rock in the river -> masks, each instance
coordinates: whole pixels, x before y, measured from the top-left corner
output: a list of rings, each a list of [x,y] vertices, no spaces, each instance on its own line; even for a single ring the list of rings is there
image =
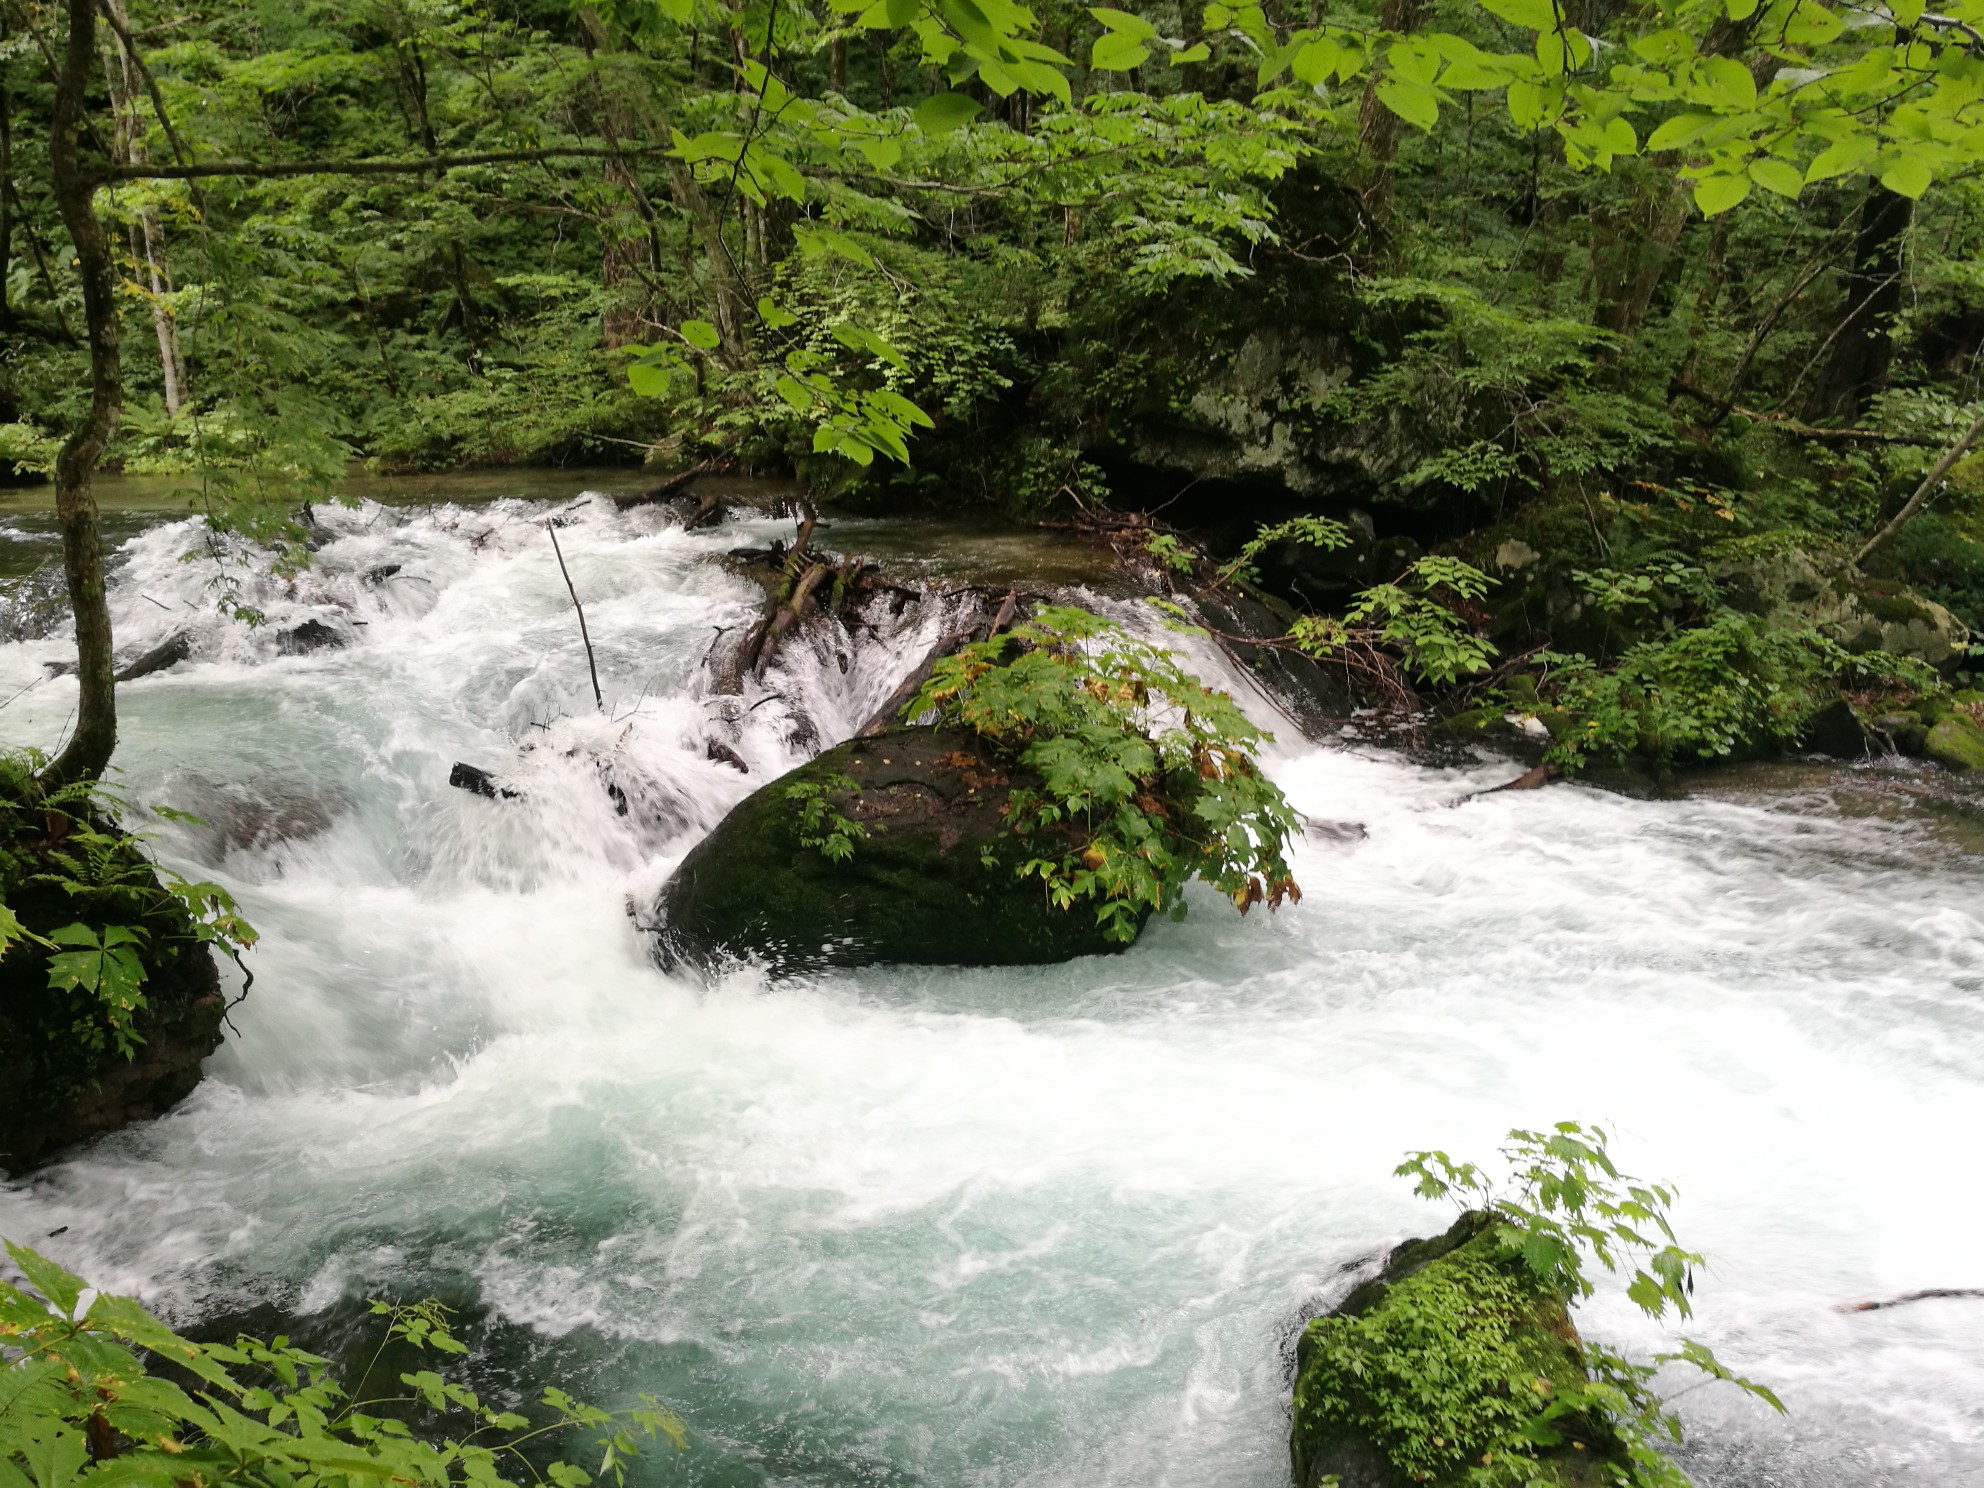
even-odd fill
[[[287,631],[279,633],[276,639],[277,653],[284,656],[304,655],[322,650],[342,648],[352,644],[348,634],[320,620],[312,618]]]
[[[1927,754],[1950,767],[1959,770],[1984,770],[1984,729],[1969,713],[1952,710],[1928,731],[1925,746]]]
[[[1800,736],[1800,744],[1808,751],[1841,760],[1860,760],[1870,753],[1874,742],[1852,707],[1845,699],[1836,697],[1806,721]]]
[[[143,1040],[129,1061],[104,1043],[73,994],[48,988],[49,950],[21,941],[0,960],[0,1172],[18,1172],[45,1160],[63,1147],[164,1113],[191,1092],[200,1079],[202,1061],[220,1045],[224,1006],[216,967],[207,945],[168,935],[156,924],[153,942],[144,950],[146,1004],[134,1026]],[[30,929],[43,934],[74,921],[97,919],[50,885],[16,883],[9,895],[10,906]]]
[[[997,761],[981,740],[962,729],[899,728],[839,745],[745,798],[686,858],[661,891],[658,906],[665,958],[706,965],[726,954],[756,957],[778,970],[879,963],[995,965],[1053,962],[1122,948],[1102,936],[1091,906],[1056,909],[1037,880],[1020,880],[1016,868],[1031,855],[1001,815],[1014,789],[1040,783]],[[837,862],[802,837],[823,835],[824,823],[807,832],[801,814],[814,798],[863,829],[847,858]]]
[[[1517,1432],[1557,1394],[1586,1380],[1578,1336],[1561,1295],[1537,1284],[1519,1259],[1502,1253],[1490,1214],[1466,1213],[1441,1237],[1407,1242],[1393,1250],[1380,1274],[1356,1288],[1332,1313],[1309,1322],[1298,1344],[1291,1447],[1296,1488],[1457,1488],[1483,1465],[1517,1468],[1506,1481],[1576,1488],[1610,1483],[1624,1462],[1622,1445],[1604,1423],[1569,1414],[1550,1423],[1565,1439],[1555,1446],[1529,1447]]]

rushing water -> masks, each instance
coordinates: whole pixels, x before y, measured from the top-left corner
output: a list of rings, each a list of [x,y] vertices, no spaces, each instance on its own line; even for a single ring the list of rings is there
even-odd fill
[[[1408,1147],[1487,1156],[1504,1128],[1576,1116],[1615,1124],[1622,1159],[1680,1183],[1682,1236],[1713,1256],[1691,1331],[1786,1398],[1784,1420],[1732,1392],[1690,1394],[1688,1465],[1704,1485],[1984,1484],[1984,1302],[1943,1301],[1844,1315],[1833,1304],[1929,1286],[1984,1286],[1984,921],[1968,839],[1918,812],[1843,810],[1827,791],[1644,803],[1574,787],[1466,799],[1511,772],[1501,761],[1429,770],[1362,748],[1278,745],[1273,771],[1319,829],[1299,849],[1302,906],[1241,921],[1210,896],[1121,956],[1033,970],[887,969],[771,984],[746,971],[704,987],[654,971],[629,911],[732,802],[885,697],[939,620],[910,613],[858,647],[817,646],[739,704],[704,697],[698,668],[717,628],[747,623],[756,594],[706,558],[779,526],[768,518],[691,535],[599,502],[559,533],[595,637],[610,716],[594,715],[573,616],[537,509],[518,504],[339,513],[312,574],[242,591],[271,617],[259,631],[208,616],[212,562],[181,563],[188,527],[152,528],[127,545],[114,595],[120,638],[132,651],[190,625],[195,661],[123,689],[123,778],[135,797],[198,811],[210,826],[166,828],[161,855],[230,884],[263,934],[255,985],[198,1093],[168,1116],[0,1190],[0,1229],[188,1319],[253,1312],[329,1320],[362,1296],[441,1294],[467,1307],[502,1379],[559,1379],[608,1405],[657,1392],[688,1418],[693,1446],[643,1463],[647,1482],[1280,1488],[1286,1482],[1284,1342],[1299,1315],[1389,1241],[1446,1223],[1388,1174]],[[0,646],[0,736],[49,744],[73,710],[73,682],[42,677],[60,637]],[[349,649],[278,656],[276,633],[314,614],[356,637]],[[1663,1339],[1626,1306],[1587,1305],[1586,1331],[1640,1349]],[[504,771],[519,796],[495,802],[446,787],[457,758]],[[753,775],[703,757],[710,734],[735,739]],[[638,808],[616,815],[603,774]]]

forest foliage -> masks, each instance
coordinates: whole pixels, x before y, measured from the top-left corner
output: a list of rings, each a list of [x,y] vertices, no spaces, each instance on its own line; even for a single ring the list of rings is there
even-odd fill
[[[516,0],[170,7],[7,0],[0,51],[0,318],[0,459],[34,474],[92,406],[87,285],[64,246],[63,171],[80,176],[108,233],[127,348],[106,459],[123,469],[179,472],[213,524],[300,559],[299,497],[325,498],[354,457],[396,468],[615,457],[791,470],[843,502],[994,505],[1020,517],[1184,503],[1223,560],[1253,533],[1305,515],[1354,526],[1353,584],[1309,583],[1281,544],[1286,589],[1312,612],[1291,637],[1325,657],[1374,629],[1391,653],[1447,648],[1415,681],[1492,707],[1518,673],[1574,724],[1557,753],[1711,757],[1789,737],[1841,690],[1873,711],[1923,685],[1854,644],[1842,660],[1836,618],[1761,612],[1743,598],[1744,565],[1771,543],[1812,554],[1831,581],[1875,604],[1920,595],[1984,624],[1984,550],[1967,441],[1975,436],[1980,17],[1903,5],[1865,13],[1812,0],[1692,0],[1653,11],[1578,0],[1024,7],[1007,0]],[[82,15],[97,55],[68,144],[58,57]],[[1520,574],[1491,560],[1513,538],[1541,560]],[[1698,696],[1703,674],[1758,698]]]

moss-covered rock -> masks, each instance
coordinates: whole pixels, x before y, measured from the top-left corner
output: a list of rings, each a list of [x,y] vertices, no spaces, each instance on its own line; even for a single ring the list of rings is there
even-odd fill
[[[132,1029],[142,1041],[128,1060],[116,1050],[94,998],[48,986],[49,949],[22,940],[0,958],[0,1172],[19,1172],[75,1143],[163,1113],[188,1095],[200,1081],[202,1061],[220,1045],[225,1003],[210,950],[186,934],[184,924],[158,912],[136,916],[88,906],[47,883],[17,881],[6,885],[6,901],[27,929],[41,936],[78,921],[100,931],[104,923],[134,918],[146,932],[144,999]],[[161,888],[156,895],[161,906],[172,903]]]
[[[1953,710],[1929,729],[1925,744],[1926,753],[1949,767],[1959,770],[1984,770],[1984,728],[1969,713]]]
[[[1520,1433],[1562,1392],[1582,1388],[1586,1378],[1579,1339],[1561,1295],[1538,1284],[1518,1259],[1502,1252],[1489,1214],[1471,1211],[1439,1238],[1406,1242],[1392,1252],[1379,1276],[1355,1289],[1335,1311],[1308,1324],[1298,1346],[1291,1447],[1296,1488],[1454,1488],[1485,1467],[1491,1481],[1538,1484],[1577,1488],[1611,1482],[1625,1462],[1624,1447],[1604,1422],[1567,1414],[1550,1423],[1564,1440],[1548,1447],[1531,1445]]]
[[[664,960],[706,965],[726,954],[757,957],[779,971],[883,963],[994,965],[1054,962],[1123,948],[1104,938],[1091,905],[1056,909],[1037,880],[1021,880],[1018,867],[1033,855],[1003,815],[1014,789],[1039,788],[1040,781],[999,758],[974,733],[951,729],[901,728],[839,745],[752,794],[685,858],[658,896]],[[837,858],[824,846],[836,815],[860,830],[842,835],[853,851]],[[810,828],[804,818],[814,801],[824,808]]]

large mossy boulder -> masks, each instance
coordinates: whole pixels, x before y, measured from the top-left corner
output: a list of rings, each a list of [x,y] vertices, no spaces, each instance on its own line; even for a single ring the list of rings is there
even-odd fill
[[[1465,1213],[1443,1237],[1405,1242],[1391,1253],[1379,1275],[1357,1287],[1333,1312],[1309,1322],[1298,1344],[1291,1447],[1296,1488],[1456,1488],[1478,1469],[1502,1467],[1509,1482],[1579,1488],[1611,1483],[1625,1460],[1623,1446],[1605,1422],[1570,1412],[1549,1422],[1561,1441],[1544,1447],[1525,1440],[1521,1431],[1567,1391],[1576,1393],[1586,1382],[1580,1342],[1561,1294],[1537,1283],[1520,1259],[1502,1250],[1490,1214]]]
[[[1031,774],[1000,759],[976,734],[957,729],[899,728],[839,745],[745,798],[685,859],[661,890],[658,905],[663,960],[707,966],[728,956],[759,960],[778,972],[880,963],[989,965],[1046,963],[1123,949],[1103,936],[1091,905],[1056,908],[1037,879],[1021,879],[1018,869],[1037,852],[1013,831],[1005,813],[1014,791],[1041,787]],[[838,835],[851,852],[832,842],[835,816],[860,829]]]
[[[118,1051],[93,995],[49,987],[50,950],[23,939],[0,956],[0,1172],[16,1173],[36,1165],[74,1144],[162,1114],[190,1094],[201,1078],[202,1063],[221,1043],[225,1004],[211,951],[166,916],[130,915],[146,931],[144,999],[132,1028],[140,1041],[129,1058]],[[55,885],[31,881],[6,884],[6,902],[27,929],[45,937],[61,926],[81,922],[100,932],[109,915],[76,902]],[[150,875],[150,866],[133,862],[133,871]],[[161,887],[156,899],[170,901]]]

